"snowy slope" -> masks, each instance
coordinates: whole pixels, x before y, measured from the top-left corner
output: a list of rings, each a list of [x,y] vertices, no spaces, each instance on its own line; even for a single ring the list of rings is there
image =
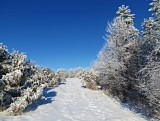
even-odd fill
[[[54,89],[46,89],[44,92],[44,96],[47,98],[42,99],[37,102],[33,103],[27,110],[29,111],[20,116],[13,117],[7,116],[2,115],[4,114],[0,114],[0,121],[146,121],[146,120],[142,118],[137,114],[135,114],[127,109],[121,107],[119,103],[115,101],[101,92],[99,91],[94,91],[87,89],[81,87],[81,81],[78,79],[67,79],[66,83],[62,84],[58,87]]]

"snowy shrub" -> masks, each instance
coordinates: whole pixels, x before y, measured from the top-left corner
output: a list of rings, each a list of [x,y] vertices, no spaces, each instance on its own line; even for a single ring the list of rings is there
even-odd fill
[[[2,80],[3,80],[5,84],[12,86],[11,87],[15,85],[19,85],[21,80],[22,74],[23,73],[19,70],[15,70],[15,71],[8,73],[5,75],[3,75]]]
[[[97,90],[101,87],[99,86],[98,86],[96,82],[98,79],[98,77],[94,74],[93,70],[89,69],[91,70],[87,70],[81,71],[81,74],[80,72],[78,77],[82,80],[83,87],[84,86],[90,89],[95,90]]]
[[[12,103],[11,103],[10,107],[5,111],[10,115],[20,115],[25,108],[34,101],[40,98],[41,98],[43,89],[48,85],[42,84],[40,85],[34,85],[33,87],[25,89],[22,94],[21,97],[17,97],[16,101]]]
[[[79,67],[77,68],[73,68],[66,70],[62,69],[64,70],[60,70],[63,74],[63,76],[64,74],[66,78],[78,78],[80,73],[84,71],[86,69]]]
[[[26,54],[22,53],[19,54],[18,51],[14,50],[11,54],[7,51],[7,47],[5,45],[1,44],[0,45],[0,78],[1,76],[0,85],[0,111],[5,111],[10,115],[17,115],[21,114],[26,107],[34,101],[35,101],[40,98],[41,98],[43,89],[47,87],[54,87],[58,85],[58,81],[55,74],[51,69],[47,68],[41,68],[33,64],[25,59],[27,58]]]
[[[9,59],[9,54],[6,46],[1,43],[0,44],[0,61],[1,63],[8,59]]]

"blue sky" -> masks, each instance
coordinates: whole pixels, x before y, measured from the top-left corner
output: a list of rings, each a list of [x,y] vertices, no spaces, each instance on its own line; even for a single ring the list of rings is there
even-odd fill
[[[148,18],[152,13],[148,12],[150,0],[86,0],[0,0],[0,42],[8,46],[9,50],[12,51],[12,48],[16,49],[27,54],[28,58],[34,61],[41,66],[49,67],[55,70],[59,68],[88,67],[97,57],[97,53],[102,47],[104,43],[104,39],[102,38],[105,34],[105,29],[108,21],[111,21],[116,15],[117,8],[123,4],[125,5],[129,5],[132,11],[132,13],[136,14],[135,22],[135,26],[140,29],[141,24],[144,18]]]

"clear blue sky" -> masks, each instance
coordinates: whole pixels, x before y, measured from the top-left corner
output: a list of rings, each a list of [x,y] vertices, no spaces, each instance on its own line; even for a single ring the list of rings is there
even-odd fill
[[[90,66],[90,63],[94,61],[97,57],[97,52],[101,49],[104,42],[103,38],[102,38],[105,34],[105,29],[108,21],[111,21],[116,15],[117,8],[123,4],[131,6],[132,13],[136,13],[135,24],[139,29],[144,18],[148,18],[152,13],[148,12],[150,0],[86,0],[0,0],[0,41],[9,47],[10,52],[13,48],[26,53],[29,59],[34,60],[38,65],[53,68],[51,69],[63,68],[86,67]]]

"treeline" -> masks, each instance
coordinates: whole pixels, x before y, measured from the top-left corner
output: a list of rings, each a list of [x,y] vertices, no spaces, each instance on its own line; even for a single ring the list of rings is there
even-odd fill
[[[4,111],[8,113],[10,115],[17,115],[21,114],[26,107],[34,101],[38,100],[42,95],[43,89],[47,87],[56,87],[60,81],[64,80],[60,73],[54,73],[51,69],[47,68],[43,68],[36,65],[31,62],[26,60],[26,55],[23,53],[17,53],[19,52],[14,50],[12,53],[9,53],[6,46],[2,44],[0,44],[0,111]]]
[[[123,5],[118,8],[117,15],[113,20],[113,21],[109,23],[106,30],[107,32],[106,37],[105,35],[106,42],[101,50],[98,55],[98,59],[94,62],[92,67],[99,79],[95,82],[104,90],[109,94],[120,100],[122,102],[126,102],[133,106],[143,110],[147,116],[156,118],[160,120],[160,0],[152,0],[150,11],[154,14],[149,18],[144,20],[142,24],[142,32],[135,28],[133,20],[134,16],[128,6]]]

